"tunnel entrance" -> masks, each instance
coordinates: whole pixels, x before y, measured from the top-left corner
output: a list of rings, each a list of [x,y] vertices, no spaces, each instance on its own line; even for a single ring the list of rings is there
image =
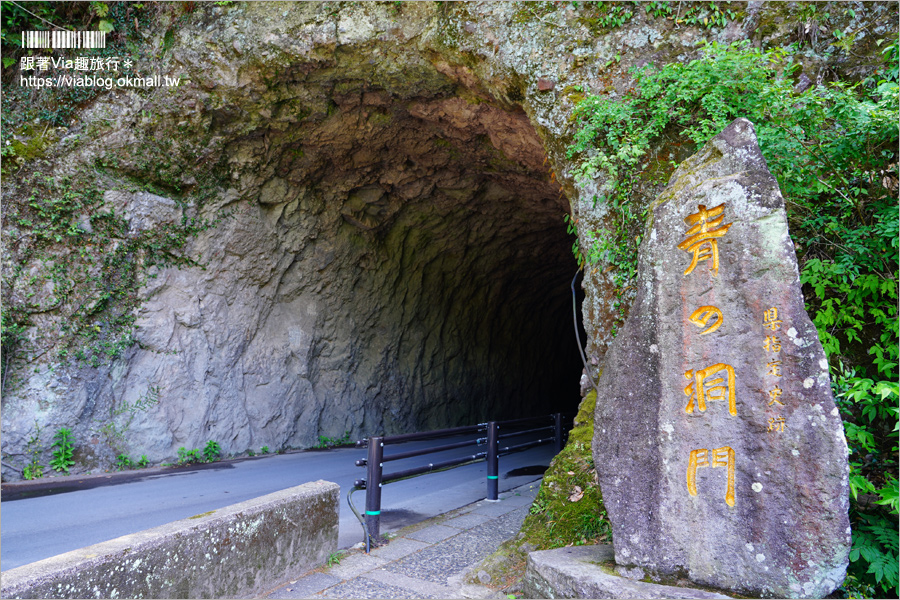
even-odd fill
[[[206,106],[193,125],[217,145],[230,187],[205,212],[226,211],[231,215],[199,240],[196,249],[208,258],[205,271],[175,272],[152,284],[137,325],[141,346],[127,376],[130,381],[166,379],[164,394],[181,399],[166,418],[175,448],[196,439],[219,439],[236,452],[259,446],[309,448],[321,440],[432,429],[577,409],[582,365],[574,335],[570,282],[577,268],[563,219],[570,206],[549,168],[541,140],[521,106],[460,84],[425,61],[407,63],[401,80],[389,72],[358,72],[377,51],[344,56],[336,49],[337,62],[284,68],[267,85],[266,96]]]
[[[365,91],[335,96],[336,109],[318,133],[284,147],[274,175],[262,192],[297,190],[315,213],[337,221],[334,235],[314,240],[312,254],[329,261],[349,294],[322,308],[349,334],[351,365],[367,384],[364,428],[369,431],[427,429],[576,408],[580,365],[573,333],[569,281],[576,267],[561,218],[568,206],[546,166],[540,142],[525,114],[458,97],[420,98],[397,102],[383,92]],[[335,367],[328,349],[323,345],[318,366]],[[288,225],[294,215],[276,205],[279,222]]]
[[[477,97],[447,93],[446,82],[432,94],[399,98],[387,91],[346,83],[323,98],[324,114],[307,114],[297,127],[259,131],[236,148],[233,156],[252,155],[262,143],[268,171],[259,193],[259,210],[276,232],[282,248],[297,248],[281,280],[271,320],[288,321],[311,312],[296,299],[314,293],[316,330],[307,373],[315,387],[337,385],[339,395],[358,398],[351,411],[363,433],[425,429],[576,409],[581,364],[574,336],[570,280],[577,268],[562,218],[569,206],[548,167],[540,140],[522,109],[498,107]],[[320,432],[330,436],[345,427],[348,415],[326,409],[318,414]]]
[[[545,142],[558,156],[560,132],[526,110],[544,114],[555,96],[515,70],[451,47],[454,34],[425,39],[446,15],[427,5],[409,5],[419,21],[399,21],[376,5],[348,6],[337,19],[328,6],[312,3],[277,13],[294,24],[255,38],[237,34],[232,19],[271,22],[276,5],[254,5],[220,13],[207,27],[222,27],[225,44],[210,46],[186,35],[175,40],[165,60],[184,76],[176,87],[115,91],[95,97],[60,143],[60,173],[78,172],[96,205],[72,217],[88,228],[116,220],[116,239],[109,241],[107,255],[129,242],[127,300],[109,305],[110,325],[96,330],[108,345],[125,322],[121,353],[107,365],[76,364],[30,375],[16,403],[21,415],[52,413],[47,430],[76,423],[87,448],[84,464],[104,464],[120,453],[94,433],[101,422],[128,428],[128,448],[153,462],[170,461],[178,449],[200,448],[214,440],[226,454],[313,447],[323,441],[449,427],[577,409],[582,365],[574,335],[570,282],[577,266],[562,216],[571,208],[549,165]],[[163,260],[154,254],[160,239],[171,240]],[[27,427],[12,444],[24,449]],[[377,26],[355,16],[371,11]]]

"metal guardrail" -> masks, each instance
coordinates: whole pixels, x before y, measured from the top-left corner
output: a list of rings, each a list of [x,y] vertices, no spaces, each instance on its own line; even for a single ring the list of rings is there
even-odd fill
[[[408,478],[483,460],[487,460],[487,500],[497,500],[499,491],[499,456],[553,442],[557,453],[561,451],[564,443],[563,414],[557,413],[545,416],[502,421],[492,421],[477,425],[390,436],[374,436],[355,442],[358,448],[367,448],[367,457],[356,461],[356,465],[367,469],[365,479],[356,479],[353,489],[348,492],[348,503],[360,521],[365,533],[366,553],[370,550],[371,542],[378,538],[380,530],[381,494],[383,485]],[[385,463],[470,446],[488,446],[485,450],[439,462],[427,464],[386,474],[382,471]],[[383,454],[385,446],[405,442],[436,439],[471,433],[485,433],[484,437],[387,455]],[[500,447],[499,440],[548,431],[551,435],[515,445]],[[365,520],[361,517],[351,501],[352,492],[366,489]],[[552,424],[528,429],[516,429],[545,422],[549,419]]]

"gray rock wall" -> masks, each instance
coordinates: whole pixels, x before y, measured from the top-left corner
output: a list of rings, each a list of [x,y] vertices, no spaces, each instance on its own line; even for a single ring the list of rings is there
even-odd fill
[[[190,191],[170,197],[118,190],[115,179],[105,179],[104,210],[121,212],[133,233],[186,216],[229,216],[193,241],[188,253],[204,267],[151,268],[144,279],[136,320],[137,346],[111,367],[71,368],[31,374],[4,402],[4,450],[15,457],[32,431],[36,415],[48,439],[59,426],[75,427],[81,468],[101,464],[120,451],[158,461],[172,458],[177,447],[199,447],[212,438],[227,452],[313,446],[321,435],[334,438],[427,429],[530,414],[577,402],[578,357],[573,338],[568,280],[576,268],[561,218],[568,206],[551,174],[540,137],[522,108],[461,84],[448,64],[426,59],[416,38],[432,28],[437,6],[409,6],[401,27],[385,7],[346,7],[333,28],[333,16],[324,5],[249,6],[218,13],[203,43],[186,28],[169,56],[168,68],[188,77],[184,87],[136,98],[103,97],[92,111],[117,120],[113,130],[97,142],[77,147],[58,169],[115,155],[119,174],[182,185]],[[218,189],[200,206],[197,189],[205,168],[223,170]],[[111,422],[127,433],[114,450],[107,450],[102,425]],[[158,118],[133,129],[131,118],[138,101]],[[145,410],[113,414],[150,396],[160,400]],[[274,12],[290,8],[283,24],[266,36]]]
[[[18,384],[3,393],[3,475],[19,478],[27,441],[39,425],[45,462],[56,428],[74,429],[80,469],[107,465],[119,450],[156,461],[172,459],[178,446],[197,447],[214,438],[228,452],[315,444],[317,438],[438,427],[575,406],[580,363],[571,334],[569,282],[576,268],[562,217],[567,211],[578,217],[580,242],[618,214],[593,198],[601,181],[575,185],[565,151],[571,139],[571,112],[583,92],[616,96],[629,86],[631,66],[691,58],[701,40],[751,39],[760,44],[783,43],[796,33],[790,5],[753,3],[725,27],[684,27],[639,10],[627,25],[603,29],[571,5],[555,9],[515,2],[424,3],[238,3],[225,7],[202,5],[177,26],[161,23],[146,35],[148,50],[161,74],[182,78],[179,87],[113,90],[82,108],[68,128],[59,130],[45,156],[55,177],[89,172],[107,205],[129,219],[129,236],[184,217],[228,216],[214,229],[197,235],[184,252],[204,266],[143,270],[134,344],[124,356],[97,368],[57,361],[42,336],[59,328],[65,316],[51,312],[33,315],[32,348],[15,367]],[[616,301],[611,271],[600,264],[585,275],[587,356],[596,377],[610,339]],[[108,448],[100,428],[111,424],[126,432],[117,448]],[[857,6],[857,19],[890,12],[889,2]],[[17,265],[12,245],[4,257],[4,279]],[[147,410],[115,412],[156,397]],[[856,38],[863,44],[878,33],[861,28]],[[22,302],[26,291],[14,289],[4,300]]]

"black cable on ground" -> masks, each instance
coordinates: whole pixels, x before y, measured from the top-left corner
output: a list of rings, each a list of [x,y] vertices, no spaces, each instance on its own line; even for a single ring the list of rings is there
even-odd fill
[[[355,515],[360,522],[364,532],[365,550],[367,554],[370,552],[371,545],[370,544],[370,535],[366,524],[360,513],[355,508],[352,502],[352,493],[359,490],[364,489],[357,486],[355,486],[348,491],[347,498],[348,504]]]

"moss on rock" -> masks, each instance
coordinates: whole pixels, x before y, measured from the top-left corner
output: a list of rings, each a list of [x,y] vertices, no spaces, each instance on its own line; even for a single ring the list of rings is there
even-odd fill
[[[485,570],[490,576],[494,586],[514,589],[524,574],[527,552],[577,545],[607,543],[611,542],[611,530],[602,499],[591,451],[591,442],[594,430],[594,409],[598,393],[592,390],[582,401],[566,446],[552,461],[544,476],[541,487],[517,537],[508,541],[472,571],[472,583],[477,583],[475,574]]]

